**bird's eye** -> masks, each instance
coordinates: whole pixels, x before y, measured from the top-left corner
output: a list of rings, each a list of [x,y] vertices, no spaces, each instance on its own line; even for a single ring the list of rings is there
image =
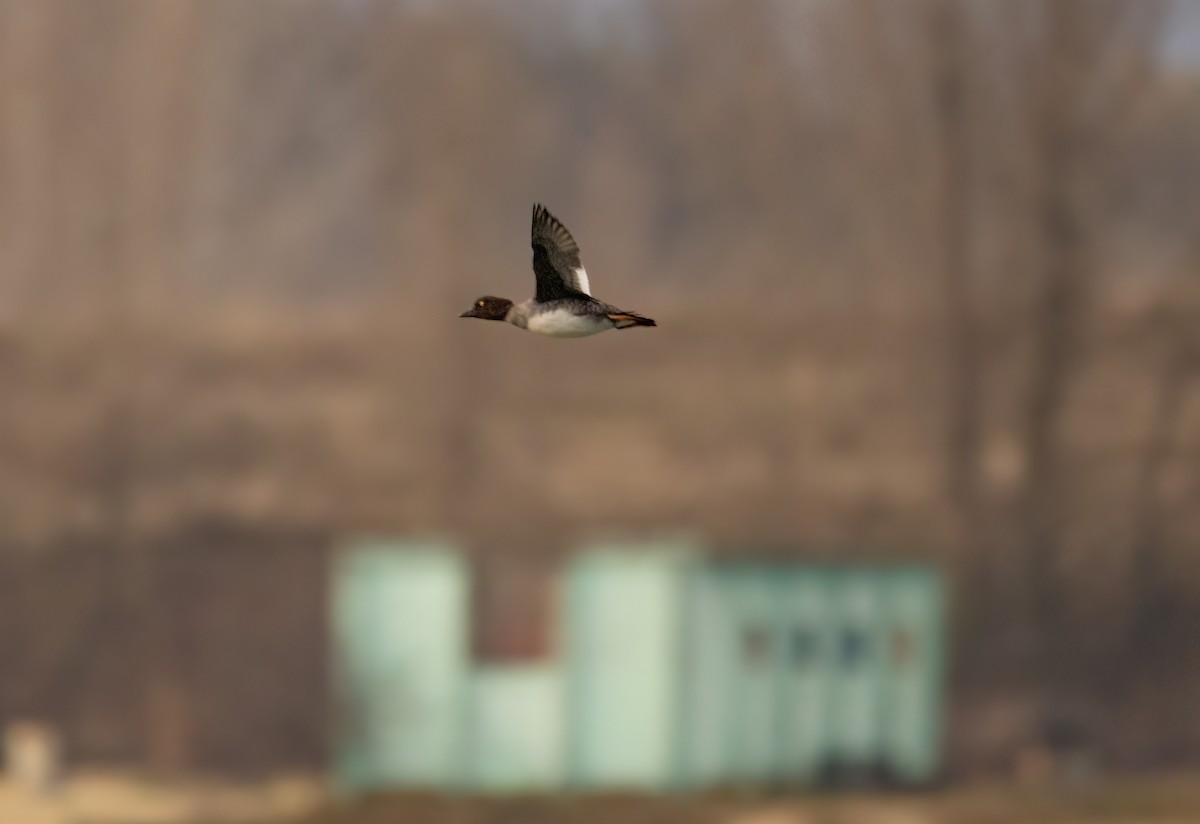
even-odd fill
[[[476,304],[480,307],[483,307],[485,304],[486,303],[482,300],[481,300]]]

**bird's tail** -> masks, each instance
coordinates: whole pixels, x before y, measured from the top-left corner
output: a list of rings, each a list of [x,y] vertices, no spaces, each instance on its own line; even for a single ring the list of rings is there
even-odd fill
[[[653,327],[657,326],[656,322],[652,319],[630,312],[616,312],[606,315],[615,325],[616,329],[623,329],[638,326]]]

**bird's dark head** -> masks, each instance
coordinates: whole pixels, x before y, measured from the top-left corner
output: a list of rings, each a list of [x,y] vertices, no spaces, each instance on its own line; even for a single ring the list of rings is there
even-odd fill
[[[513,304],[512,300],[490,296],[483,296],[476,300],[472,307],[459,316],[465,318],[477,318],[491,320],[504,320]]]

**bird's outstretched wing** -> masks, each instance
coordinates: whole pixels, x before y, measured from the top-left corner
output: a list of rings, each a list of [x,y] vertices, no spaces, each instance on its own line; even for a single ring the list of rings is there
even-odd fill
[[[540,302],[581,295],[590,296],[590,287],[587,274],[581,262],[578,246],[565,226],[540,204],[535,204],[533,208],[531,238],[533,253],[533,267],[536,279],[536,290],[535,299]]]

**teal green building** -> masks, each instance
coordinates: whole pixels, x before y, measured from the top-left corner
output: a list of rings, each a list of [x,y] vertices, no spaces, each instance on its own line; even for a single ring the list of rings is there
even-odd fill
[[[690,545],[594,546],[568,563],[559,581],[557,653],[548,660],[522,664],[476,664],[470,657],[471,571],[461,555],[447,545],[365,540],[343,549],[334,568],[332,605],[336,715],[336,779],[346,791],[397,788],[486,791],[616,790],[689,790],[714,786],[815,786],[845,775],[870,776],[907,785],[928,784],[940,771],[944,596],[939,572],[925,565],[840,566],[796,563],[714,562]]]

